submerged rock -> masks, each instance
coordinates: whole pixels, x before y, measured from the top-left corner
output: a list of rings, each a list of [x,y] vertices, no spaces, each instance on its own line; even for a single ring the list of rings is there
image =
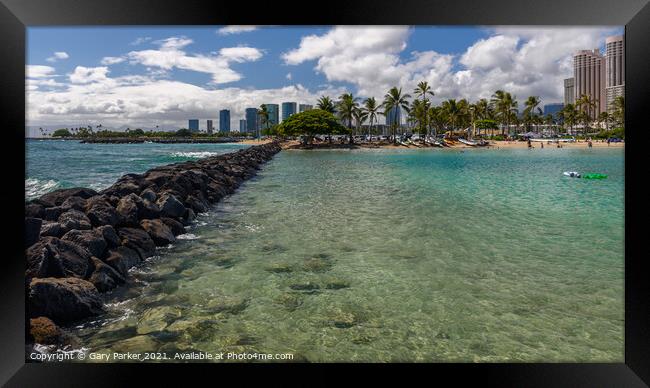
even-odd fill
[[[182,314],[180,309],[168,306],[161,306],[148,309],[142,315],[138,322],[136,330],[138,334],[146,334],[163,330],[173,321],[181,317]]]
[[[292,265],[287,263],[273,263],[265,268],[266,271],[274,273],[289,273],[294,271],[292,270],[294,270]]]
[[[348,288],[350,287],[350,283],[347,281],[339,279],[331,279],[333,280],[328,280],[326,283],[325,288],[335,290],[341,289]]]
[[[299,307],[303,302],[302,298],[294,294],[290,293],[281,293],[275,300],[275,302],[285,307],[288,311],[293,311]]]
[[[227,312],[232,314],[236,314],[244,310],[248,306],[249,300],[245,298],[237,297],[218,297],[211,300],[206,304],[206,308],[212,312],[216,313],[223,312]]]
[[[303,270],[310,272],[325,272],[331,269],[332,264],[320,258],[311,258],[304,261],[303,266]]]
[[[295,283],[290,285],[289,287],[294,290],[303,291],[312,291],[312,292],[316,291],[320,289],[320,287],[318,284],[310,282],[305,282],[303,283]]]

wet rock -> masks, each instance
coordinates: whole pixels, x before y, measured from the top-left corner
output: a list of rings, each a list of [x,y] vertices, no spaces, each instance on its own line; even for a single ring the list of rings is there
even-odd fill
[[[88,280],[93,283],[99,292],[106,292],[120,285],[125,283],[124,277],[117,272],[114,268],[98,259],[95,257],[91,257],[94,265],[94,271]]]
[[[161,246],[167,245],[175,242],[175,238],[170,228],[164,223],[160,220],[156,219],[152,220],[146,219],[140,222],[140,224],[144,230],[148,233],[151,238],[156,245]]]
[[[184,205],[173,195],[169,194],[164,194],[158,199],[157,204],[160,208],[162,216],[173,218],[179,218],[184,215],[186,210]]]
[[[72,209],[84,212],[86,204],[86,200],[84,198],[76,196],[72,196],[70,197],[69,197],[62,203],[61,208],[67,211],[68,210]]]
[[[196,216],[193,210],[189,208],[188,208],[182,218],[182,223],[185,225],[189,225],[196,220]]]
[[[160,217],[161,211],[158,205],[154,202],[144,199],[138,209],[138,215],[139,219],[155,219]]]
[[[25,220],[25,247],[29,247],[38,241],[40,235],[42,223],[42,219],[38,218],[26,217]]]
[[[62,237],[62,240],[70,241],[89,251],[91,255],[98,257],[103,257],[107,246],[107,244],[101,232],[96,230],[71,230]]]
[[[71,209],[61,214],[58,219],[58,223],[60,224],[65,232],[75,229],[78,230],[86,230],[91,229],[91,225],[90,221],[83,212],[77,210]]]
[[[26,252],[27,268],[25,275],[28,277],[62,277],[69,276],[81,278],[87,278],[92,270],[90,259],[91,255],[87,250],[71,242],[59,239],[55,237],[43,237],[39,241],[28,248]]]
[[[141,192],[140,196],[143,200],[147,200],[151,202],[155,202],[157,198],[157,196],[155,192],[151,189],[149,188]]]
[[[46,316],[55,322],[62,324],[93,316],[98,315],[104,312],[103,306],[97,290],[94,285],[86,280],[71,277],[69,278],[35,278],[30,281],[29,288],[28,302],[30,317]]]
[[[129,194],[119,200],[116,209],[121,217],[121,225],[130,226],[136,226],[139,224],[138,211],[138,207],[142,205],[142,199],[134,194]]]
[[[63,333],[59,327],[51,320],[49,318],[41,316],[39,317],[30,319],[30,333],[31,337],[35,343],[46,345],[54,345],[62,343],[63,339],[62,337]]]
[[[137,335],[139,336],[132,337],[114,344],[113,350],[124,353],[131,352],[138,352],[136,353],[156,351],[159,347],[159,343],[155,339],[150,336],[146,335]]]
[[[86,205],[86,214],[90,220],[93,226],[100,226],[107,225],[116,226],[120,221],[120,216],[116,209],[102,196],[96,196],[87,200]]]
[[[50,207],[44,209],[43,219],[50,221],[57,221],[59,217],[59,216],[66,210],[58,206],[54,207]]]
[[[141,229],[129,228],[122,228],[118,230],[118,234],[121,240],[121,244],[136,251],[140,256],[142,260],[154,254],[156,245],[147,232]]]
[[[187,233],[186,232],[186,230],[182,223],[174,219],[166,217],[161,218],[164,224],[168,226],[172,232],[174,236],[176,236]]]
[[[121,275],[125,277],[128,275],[128,270],[132,267],[140,263],[141,259],[140,255],[134,250],[124,246],[120,246],[115,249],[110,250],[107,258],[105,262],[117,271]]]
[[[206,201],[200,199],[192,195],[189,195],[185,201],[185,203],[187,207],[192,209],[195,213],[203,213],[207,211],[208,211],[209,206]]]
[[[101,226],[95,229],[97,232],[101,233],[109,248],[117,247],[122,243],[117,233],[113,227],[109,225],[104,225],[106,226]]]
[[[40,236],[45,237],[45,236],[58,237],[62,237],[65,231],[64,230],[62,226],[57,222],[45,222],[47,223],[43,223],[41,227]]]
[[[164,306],[157,307],[146,310],[138,321],[137,330],[137,334],[146,334],[164,330],[171,322],[181,317],[181,310],[174,307]]]
[[[44,218],[44,213],[45,208],[43,205],[36,203],[28,203],[25,207],[25,217],[38,218]]]
[[[67,189],[62,189],[53,191],[45,194],[38,199],[46,203],[50,203],[55,206],[59,206],[63,204],[66,199],[73,196],[79,197],[83,199],[87,199],[96,195],[97,195],[97,192],[91,189],[85,188],[71,188]]]

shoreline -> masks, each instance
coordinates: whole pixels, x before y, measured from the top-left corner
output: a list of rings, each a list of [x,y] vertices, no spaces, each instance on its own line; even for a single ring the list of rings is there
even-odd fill
[[[282,150],[278,142],[267,142],[246,149],[193,161],[182,162],[155,167],[141,174],[126,174],[109,187],[100,191],[80,187],[55,190],[25,203],[25,247],[26,261],[25,280],[28,344],[65,345],[70,340],[60,328],[80,320],[103,314],[105,310],[101,295],[127,283],[130,269],[156,253],[157,248],[176,242],[176,236],[186,233],[185,227],[193,224],[197,213],[207,212],[210,206],[236,191],[243,182],[253,177],[262,166]]]
[[[424,150],[477,149],[528,149],[527,141],[489,141],[489,145],[485,146],[471,146],[459,142],[448,147],[440,147],[428,145],[404,145],[385,142],[372,144],[362,143],[349,144],[321,143],[315,143],[309,146],[302,145],[298,140],[284,142],[282,146],[284,150],[317,150],[340,149],[409,149],[413,150],[420,149]],[[577,149],[589,149],[587,141],[577,141],[575,142],[562,142],[560,148]],[[592,141],[592,148],[625,148],[625,142],[607,144],[606,142]],[[551,143],[543,142],[543,149],[551,148],[554,149],[558,148],[556,143]],[[542,149],[542,142],[532,142],[532,149]]]

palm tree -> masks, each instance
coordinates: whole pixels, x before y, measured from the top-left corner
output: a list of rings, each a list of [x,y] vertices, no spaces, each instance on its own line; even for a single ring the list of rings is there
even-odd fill
[[[349,144],[353,144],[352,125],[353,115],[354,111],[358,106],[357,98],[353,97],[352,93],[343,93],[339,98],[336,105],[339,117],[343,122],[347,121],[347,125],[349,132]]]
[[[625,126],[625,100],[623,96],[619,96],[614,99],[613,104],[613,110],[612,115],[615,122],[620,125],[624,128]]]
[[[479,120],[484,120],[489,118],[491,114],[490,106],[487,99],[483,98],[478,101],[474,104],[472,109],[474,117],[474,123]],[[479,135],[480,133],[480,127],[479,129]]]
[[[584,131],[585,135],[589,129],[589,122],[593,119],[595,119],[595,114],[592,114],[592,109],[595,109],[598,103],[598,100],[592,99],[590,95],[583,95],[577,100],[576,99],[575,105],[584,113],[586,113],[586,117],[582,117],[582,119],[584,126],[583,132]]]
[[[426,135],[428,132],[428,121],[429,104],[428,100],[417,100],[417,99],[412,102],[410,109],[410,115],[409,115],[413,122],[418,124],[419,132],[422,135]]]
[[[334,114],[336,111],[335,106],[330,97],[326,96],[323,96],[318,99],[317,104],[317,108],[328,112]]]
[[[379,108],[374,97],[371,97],[366,99],[363,103],[363,108],[368,117],[370,126],[368,132],[370,134],[373,128],[373,123],[377,121],[377,116]]]
[[[525,108],[524,109],[524,120],[526,124],[526,129],[530,131],[530,124],[535,122],[537,119],[535,111],[538,107],[540,103],[540,98],[537,96],[529,96],[527,100],[524,103]]]
[[[384,100],[382,104],[384,108],[384,115],[388,116],[389,112],[393,109],[395,113],[393,122],[391,123],[391,127],[393,134],[393,139],[395,144],[397,143],[396,136],[396,132],[397,126],[401,124],[400,122],[400,110],[403,109],[407,112],[409,111],[409,104],[407,99],[411,97],[409,94],[402,94],[402,88],[392,87],[384,97]]]
[[[606,129],[608,132],[609,128],[609,123],[611,119],[611,118],[608,112],[604,111],[605,112],[601,112],[598,118],[598,120],[601,124],[604,123],[605,123]]]
[[[573,132],[573,126],[576,122],[578,117],[578,112],[574,104],[567,104],[558,114],[566,125],[569,125],[571,134]]]
[[[449,99],[442,102],[442,110],[447,120],[447,123],[451,124],[451,132],[455,131],[456,126],[462,115],[461,108],[458,103],[455,99]]]
[[[268,108],[265,104],[261,104],[259,110],[258,108],[257,114],[260,118],[260,123],[264,125],[265,124],[266,124],[266,128],[268,131],[269,125],[269,113]],[[258,130],[257,136],[258,140],[260,138],[259,129]]]
[[[428,115],[428,119],[431,124],[433,128],[434,136],[436,136],[438,131],[437,132],[436,128],[444,129],[444,126],[447,122],[447,118],[445,112],[441,106],[435,106],[430,108],[429,107]]]
[[[509,93],[502,90],[497,90],[492,97],[491,102],[502,124],[504,124],[509,129],[510,124],[513,120],[513,114],[516,118],[517,111],[517,103],[516,98]],[[502,126],[502,135],[506,135],[505,134],[504,130]]]
[[[427,81],[420,81],[413,92],[415,97],[421,97],[423,105],[428,105],[428,101],[427,95],[434,97],[433,96],[435,95],[430,86],[429,86]],[[424,125],[428,133],[428,124],[427,115],[425,115],[425,121]]]
[[[368,116],[368,114],[364,109],[359,107],[355,107],[352,114],[354,121],[355,121],[356,133],[359,134],[361,133],[361,127],[366,120]]]

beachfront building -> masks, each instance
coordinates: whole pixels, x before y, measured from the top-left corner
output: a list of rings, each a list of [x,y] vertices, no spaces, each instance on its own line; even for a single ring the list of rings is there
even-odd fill
[[[624,96],[625,84],[625,59],[624,36],[622,35],[608,37],[606,40],[606,54],[605,58],[606,68],[606,108],[610,113],[613,109],[613,103],[617,96]]]
[[[564,103],[550,103],[552,104],[548,104],[544,105],[543,110],[543,115],[545,116],[550,114],[554,117],[556,117],[557,113],[561,111],[564,107]]]
[[[219,111],[219,124],[220,132],[226,132],[226,133],[230,132],[230,111],[226,109]]]
[[[299,104],[299,112],[303,112],[306,111],[311,110],[313,109],[313,105],[307,104]]]
[[[575,90],[574,97],[576,101],[583,95],[588,95],[596,104],[596,109],[591,110],[592,119],[596,119],[601,112],[605,111],[606,107],[605,84],[605,59],[598,49],[592,50],[580,50],[574,56],[574,74]]]
[[[567,78],[569,79],[564,79],[564,105],[574,104],[575,102],[575,89],[574,78]]]
[[[268,126],[271,127],[271,126],[279,124],[279,105],[277,104],[265,104],[267,108],[269,116],[268,119]]]
[[[282,121],[286,120],[289,117],[297,112],[297,106],[296,102],[283,102],[282,105]]]
[[[239,122],[239,132],[242,133],[246,132],[247,130],[247,120],[243,119],[240,119]]]
[[[199,132],[199,120],[197,119],[189,119],[188,125],[188,129],[192,132]]]
[[[245,110],[246,124],[246,128],[245,132],[255,133],[256,135],[259,126],[258,121],[258,117],[257,108],[246,108]]]
[[[213,133],[213,120],[207,120],[207,134],[210,135]]]
[[[395,107],[388,111],[388,113],[386,116],[386,125],[390,127],[391,125],[395,125],[399,126],[401,123],[401,112],[399,107]]]

